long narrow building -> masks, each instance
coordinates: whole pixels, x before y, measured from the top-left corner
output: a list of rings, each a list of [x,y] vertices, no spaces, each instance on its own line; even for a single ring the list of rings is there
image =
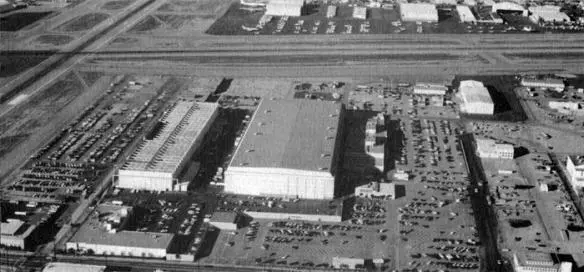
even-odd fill
[[[180,182],[179,175],[187,168],[190,159],[201,144],[206,133],[210,127],[218,112],[218,105],[214,103],[197,103],[193,101],[179,101],[163,118],[158,126],[159,130],[154,133],[153,137],[146,136],[145,140],[140,145],[137,150],[118,172],[119,182],[117,186],[122,188],[157,191],[173,191]]]
[[[341,160],[342,131],[343,109],[342,104],[310,100],[299,99],[295,100],[262,100],[247,129],[241,143],[238,147],[230,164],[225,173],[225,191],[237,194],[285,197],[292,198],[321,199],[332,199],[334,195],[335,181],[337,177],[338,165]]]

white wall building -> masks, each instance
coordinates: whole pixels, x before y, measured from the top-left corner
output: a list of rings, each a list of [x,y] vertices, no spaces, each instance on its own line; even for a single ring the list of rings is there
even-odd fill
[[[570,22],[570,17],[565,13],[560,11],[561,7],[559,6],[546,5],[542,6],[535,6],[529,7],[529,10],[536,21],[542,20],[545,22],[564,22],[562,21]]]
[[[546,88],[555,90],[560,92],[564,90],[565,86],[564,82],[562,80],[558,79],[541,79],[543,80],[535,79],[523,78],[521,81],[521,85],[525,87],[536,88]]]
[[[18,248],[22,250],[26,249],[27,245],[28,239],[35,228],[36,227],[25,224],[25,222],[18,219],[9,218],[4,222],[0,223],[0,245],[8,247],[14,247]]]
[[[225,191],[238,194],[292,197],[315,199],[333,199],[336,173],[342,152],[338,151],[341,147],[341,141],[340,137],[342,122],[343,109],[341,103],[335,103],[301,99],[293,100],[262,100],[251,121],[225,173]]]
[[[353,9],[353,18],[357,19],[366,20],[367,18],[367,8],[365,7],[361,7],[355,6]]]
[[[330,6],[327,6],[327,10],[326,17],[329,18],[334,18],[336,16],[337,10],[337,6],[332,5],[328,5]]]
[[[190,101],[179,101],[170,112],[165,115],[162,121],[164,125],[158,135],[153,139],[143,141],[136,151],[118,172],[119,181],[117,186],[122,188],[157,191],[173,191],[177,185],[183,182],[179,180],[179,174],[190,165],[190,159],[203,141],[204,137],[214,120],[218,112],[218,105],[214,103],[198,103]]]
[[[438,22],[438,12],[434,4],[410,3],[400,3],[400,16],[402,21],[419,22]]]
[[[304,5],[304,0],[270,0],[266,7],[266,15],[279,16],[301,16],[301,12]]]
[[[580,109],[580,104],[576,102],[572,102],[554,101],[550,101],[549,100],[548,105],[551,109],[562,110],[567,110],[576,111]]]
[[[568,177],[573,187],[584,187],[584,156],[569,156],[567,157],[567,161],[566,168],[568,173]]]
[[[461,112],[471,114],[477,114],[492,115],[494,112],[494,104],[490,96],[488,89],[484,86],[482,82],[472,80],[460,81],[459,91],[457,97],[461,100],[460,109]]]
[[[461,5],[457,5],[456,8],[456,10],[459,16],[460,21],[464,23],[472,23],[476,22],[476,18],[469,7],[467,6]]]
[[[496,144],[495,140],[487,139],[476,139],[476,150],[479,157],[484,158],[507,159],[513,159],[514,155],[514,149],[512,145],[506,144]]]

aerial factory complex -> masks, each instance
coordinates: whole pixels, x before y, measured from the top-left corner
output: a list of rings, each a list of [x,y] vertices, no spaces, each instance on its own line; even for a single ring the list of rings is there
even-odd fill
[[[470,271],[561,272],[584,271],[584,4],[580,1],[426,0],[422,1],[358,0],[7,0],[0,5],[0,271],[147,271],[384,271],[407,272]]]

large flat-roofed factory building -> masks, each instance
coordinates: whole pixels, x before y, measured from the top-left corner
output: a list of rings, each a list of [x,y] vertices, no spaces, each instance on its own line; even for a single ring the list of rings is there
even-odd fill
[[[266,15],[281,16],[301,16],[302,9],[304,5],[304,0],[271,0],[267,3],[266,10]]]
[[[417,22],[438,22],[438,12],[434,4],[420,3],[401,3],[399,7],[400,9],[400,16],[402,21]]]
[[[214,103],[197,103],[193,101],[178,101],[171,110],[167,112],[156,126],[158,130],[151,136],[147,136],[135,152],[118,172],[118,187],[132,189],[156,191],[174,191],[181,182],[179,178],[181,173],[188,168],[190,159],[201,144],[206,133],[209,129],[218,112],[218,105]]]
[[[460,111],[464,113],[470,114],[493,115],[494,111],[494,104],[489,93],[488,89],[484,86],[482,82],[471,80],[460,81],[459,91],[457,95],[460,100]]]
[[[225,191],[230,193],[250,195],[276,196],[281,197],[315,199],[332,199],[334,195],[335,181],[338,177],[337,172],[342,154],[340,150],[342,143],[342,128],[344,111],[343,104],[301,99],[294,100],[262,100],[259,105],[240,144],[237,149],[229,166],[225,173]]]

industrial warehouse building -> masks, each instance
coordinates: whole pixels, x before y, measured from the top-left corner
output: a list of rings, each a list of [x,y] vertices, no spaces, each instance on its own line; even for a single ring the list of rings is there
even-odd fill
[[[447,87],[442,84],[428,83],[416,83],[413,89],[413,94],[423,96],[429,98],[431,105],[436,106],[443,106],[444,102],[444,97],[448,89]]]
[[[545,88],[555,90],[560,92],[564,90],[565,86],[564,82],[562,80],[558,79],[535,79],[523,78],[521,81],[521,85],[525,87],[534,88]]]
[[[166,258],[167,254],[167,250],[175,234],[149,232],[129,231],[123,230],[132,212],[132,208],[127,206],[115,205],[100,205],[87,221],[80,228],[77,232],[66,244],[66,249],[84,252],[93,251],[93,254],[100,255],[108,255],[138,257],[161,258]]]
[[[461,5],[457,5],[456,8],[456,10],[459,16],[460,21],[464,23],[474,23],[476,22],[476,18],[474,14],[472,13],[471,9],[467,6]]]
[[[177,189],[181,183],[178,176],[189,167],[189,161],[202,142],[206,133],[210,127],[218,112],[218,105],[214,103],[198,103],[191,101],[179,101],[174,106],[163,118],[157,127],[158,131],[154,132],[152,138],[148,136],[126,163],[118,172],[119,181],[117,186],[121,188],[156,191],[171,191]]]
[[[584,187],[584,156],[568,156],[567,159],[566,168],[568,173],[568,177],[573,187],[579,188]]]
[[[476,139],[476,150],[479,157],[483,158],[506,159],[513,159],[514,155],[514,149],[512,145],[508,144],[497,144],[494,140],[488,139]]]
[[[528,10],[527,10],[519,4],[511,2],[500,2],[492,4],[492,10],[491,8],[492,13],[517,13],[527,17],[528,14]]]
[[[412,3],[400,3],[400,17],[402,21],[419,22],[438,22],[438,12],[434,4]]]
[[[330,6],[327,6],[327,10],[326,15],[327,18],[334,18],[336,16],[337,12],[337,6],[332,5],[328,5]]]
[[[353,18],[357,19],[366,20],[367,18],[367,8],[365,7],[359,7],[357,6],[353,8]]]
[[[536,23],[540,20],[546,22],[565,22],[563,21],[570,22],[570,17],[565,13],[559,10],[562,8],[559,6],[545,5],[543,6],[537,6],[529,7],[529,11],[532,13],[532,17]]]
[[[472,80],[460,81],[459,91],[457,96],[460,100],[460,111],[464,113],[472,114],[476,114],[491,115],[494,113],[494,104],[490,96],[488,89],[484,86],[482,82]]]
[[[342,104],[314,100],[297,99],[293,100],[262,100],[251,121],[225,173],[225,191],[230,193],[252,195],[277,196],[295,198],[320,199],[330,199],[334,198],[334,192],[337,169],[342,157],[341,147],[342,123],[344,112]]]
[[[266,15],[279,16],[301,16],[302,9],[304,5],[304,0],[270,0],[266,7]]]
[[[513,267],[516,272],[572,272],[572,262],[555,262],[554,259],[550,253],[530,252],[517,252],[513,254]]]

